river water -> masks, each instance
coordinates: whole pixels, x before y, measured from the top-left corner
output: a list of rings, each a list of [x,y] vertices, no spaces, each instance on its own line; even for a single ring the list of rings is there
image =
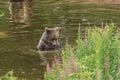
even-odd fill
[[[44,60],[36,50],[36,46],[41,36],[44,31],[45,27],[55,27],[57,26],[61,28],[60,31],[60,36],[59,40],[62,47],[64,47],[66,43],[67,40],[69,42],[68,43],[74,47],[75,45],[75,39],[77,38],[78,26],[79,22],[81,26],[81,32],[84,32],[84,28],[95,25],[99,26],[101,25],[101,21],[105,23],[109,23],[114,22],[118,27],[120,24],[120,5],[118,4],[98,4],[70,3],[66,0],[67,1],[51,0],[52,1],[47,0],[43,1],[37,0],[31,1],[33,0],[29,0],[29,2],[18,2],[14,2],[11,0],[12,2],[6,0],[0,2],[0,12],[3,16],[0,17],[0,75],[2,75],[11,70],[15,71],[14,72],[14,75],[20,78],[20,79],[33,80],[44,80],[44,73],[46,70],[45,64]],[[47,55],[47,60],[51,59],[52,55]]]

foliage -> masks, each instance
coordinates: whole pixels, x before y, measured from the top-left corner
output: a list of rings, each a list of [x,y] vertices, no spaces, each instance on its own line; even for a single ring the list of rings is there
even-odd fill
[[[1,15],[0,13],[0,17],[4,16],[5,14],[3,12]]]
[[[55,64],[53,64],[52,69],[49,65],[48,63],[47,66],[47,73],[45,75],[46,80],[64,80],[62,79],[67,80],[71,80],[71,78],[77,79],[77,76],[79,76],[80,69],[78,67],[75,60],[72,55],[66,53],[70,53],[73,52],[69,49],[71,49],[69,45],[67,45],[66,48],[66,50],[62,52],[64,56],[65,56],[63,60],[64,61],[63,64],[65,65],[61,65],[57,59],[55,59]]]
[[[78,47],[76,55],[77,57],[75,58],[79,59],[84,66],[88,67],[87,71],[91,72],[89,73],[93,72],[94,73],[90,76],[93,76],[95,80],[96,79],[99,77],[101,78],[99,80],[103,79],[108,80],[110,80],[110,78],[116,79],[118,80],[119,76],[118,77],[119,72],[118,74],[119,65],[120,51],[119,52],[120,46],[120,42],[118,33],[114,30],[117,29],[114,25],[115,24],[109,24],[111,25],[106,25],[104,29],[103,28],[99,28],[95,27],[95,29],[89,29],[87,32],[87,38],[86,36],[85,41],[81,41],[83,40],[79,37],[77,41]],[[98,73],[102,75],[100,75],[98,77]],[[85,70],[84,71],[85,73]]]
[[[3,76],[0,78],[0,80],[17,80],[17,78],[13,76],[13,71],[10,71],[8,72]]]
[[[119,32],[117,32],[117,28],[112,22],[110,25],[106,25],[104,28],[94,27],[96,28],[91,28],[87,30],[86,31],[84,38],[83,39],[83,35],[79,34],[81,33],[79,31],[78,38],[76,41],[77,43],[77,48],[73,50],[69,45],[67,45],[66,50],[62,52],[64,60],[63,58],[63,62],[64,61],[62,65],[61,66],[55,65],[51,68],[49,68],[48,66],[47,71],[45,76],[46,80],[114,80],[120,80],[120,45]],[[48,69],[52,69],[49,71],[48,73]]]

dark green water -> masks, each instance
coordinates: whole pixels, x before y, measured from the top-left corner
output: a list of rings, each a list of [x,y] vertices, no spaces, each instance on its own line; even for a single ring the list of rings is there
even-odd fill
[[[35,53],[36,47],[45,27],[53,27],[57,26],[61,27],[60,34],[60,42],[63,47],[65,46],[66,40],[67,38],[70,45],[75,46],[75,39],[77,38],[78,24],[80,21],[82,27],[81,31],[84,31],[84,28],[89,26],[88,25],[94,26],[92,25],[100,25],[102,21],[106,23],[110,23],[111,21],[114,22],[118,27],[120,24],[120,5],[115,4],[113,5],[108,4],[103,5],[89,4],[82,4],[70,3],[72,4],[62,1],[57,1],[49,2],[45,1],[35,0],[36,1],[25,3],[21,3],[17,3],[17,7],[14,3],[9,4],[9,2],[0,2],[0,14],[4,13],[4,16],[0,17],[0,75],[5,73],[9,71],[10,70],[14,70],[16,76],[23,79],[24,78],[28,80],[44,80],[45,65],[39,54],[36,51]],[[24,6],[24,11],[22,7],[21,9],[21,4]],[[15,7],[10,7],[13,6]]]

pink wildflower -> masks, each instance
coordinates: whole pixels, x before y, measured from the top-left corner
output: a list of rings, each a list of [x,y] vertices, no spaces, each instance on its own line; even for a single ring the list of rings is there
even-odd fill
[[[61,74],[60,73],[59,78],[61,80],[63,80],[63,75]]]
[[[108,57],[106,55],[104,65],[105,68],[108,68],[109,64],[108,63]]]
[[[69,68],[67,68],[66,71],[66,72],[67,77],[70,73],[71,75],[71,72]]]
[[[50,66],[48,62],[47,65],[47,71],[48,73],[52,72],[52,68]]]
[[[96,72],[97,76],[97,80],[101,80],[101,72],[97,67]]]
[[[108,62],[105,62],[104,65],[105,68],[108,68],[109,65]]]
[[[70,62],[71,64],[71,66],[75,66],[75,60],[72,58]]]
[[[74,59],[72,58],[70,62],[71,65],[73,69],[77,72],[79,71],[79,69],[76,65],[76,63]]]

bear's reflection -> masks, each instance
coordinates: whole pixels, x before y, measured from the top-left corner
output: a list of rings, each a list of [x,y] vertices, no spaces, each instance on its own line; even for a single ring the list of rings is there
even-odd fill
[[[51,51],[53,50],[49,51],[39,51],[40,57],[42,57],[44,59],[44,63],[46,64],[50,64],[49,65],[51,68],[53,64],[57,64],[61,65],[62,63],[62,58],[61,51],[55,50]]]

